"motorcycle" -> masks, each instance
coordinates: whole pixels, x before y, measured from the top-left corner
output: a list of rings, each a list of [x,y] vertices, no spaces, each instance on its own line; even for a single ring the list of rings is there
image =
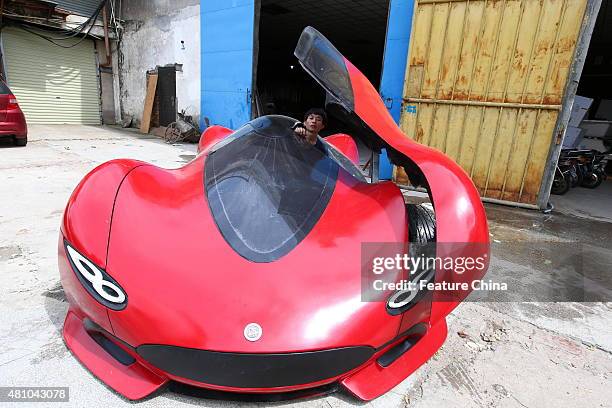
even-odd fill
[[[551,193],[558,195],[563,195],[573,187],[580,186],[588,188],[597,188],[606,178],[605,167],[607,163],[607,155],[594,150],[584,150],[566,149],[562,151],[557,165]]]

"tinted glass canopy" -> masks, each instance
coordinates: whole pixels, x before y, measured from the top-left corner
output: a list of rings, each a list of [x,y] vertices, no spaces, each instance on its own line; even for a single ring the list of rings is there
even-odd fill
[[[314,227],[331,199],[341,166],[348,166],[347,162],[339,164],[335,155],[330,155],[331,148],[320,139],[313,146],[294,132],[293,127],[298,121],[284,116],[265,116],[253,120],[214,146],[205,161],[205,189],[211,212],[220,231],[230,246],[243,257],[255,262],[271,262],[278,259],[293,249]],[[352,165],[350,173],[355,173],[356,166]]]

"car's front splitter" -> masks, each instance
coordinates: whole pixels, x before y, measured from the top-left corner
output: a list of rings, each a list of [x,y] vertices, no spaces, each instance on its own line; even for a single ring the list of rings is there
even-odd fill
[[[447,326],[446,321],[443,317],[436,325],[429,328],[424,336],[422,337],[388,366],[384,367],[379,363],[379,359],[373,361],[357,372],[339,381],[348,391],[361,400],[368,401],[376,398],[389,391],[405,379],[431,358],[436,351],[441,347],[447,337]]]
[[[423,336],[417,339],[391,361],[385,364],[382,357],[389,356],[391,349],[400,349],[405,340],[400,339],[380,350],[363,365],[345,374],[324,380],[292,386],[265,388],[244,388],[221,386],[198,382],[161,371],[138,356],[135,349],[131,348],[107,333],[107,345],[104,347],[92,337],[91,329],[86,329],[86,323],[71,309],[66,318],[63,334],[67,346],[79,360],[97,377],[110,387],[127,398],[133,400],[142,399],[153,393],[170,381],[174,381],[201,388],[232,393],[271,394],[290,394],[295,391],[314,389],[327,385],[338,384],[358,398],[365,401],[374,399],[389,391],[424,364],[440,347],[445,340],[447,332],[446,322],[443,318],[437,325],[429,328]],[[116,348],[118,352],[113,353],[108,344]],[[121,358],[122,353],[126,358]],[[217,370],[222,368],[213,367]]]
[[[155,374],[137,362],[127,365],[123,364],[110,354],[86,331],[82,320],[73,312],[69,311],[66,317],[63,330],[63,336],[67,346],[82,364],[86,367],[97,377],[110,387],[130,400],[137,400],[146,397],[167,383],[168,379]]]

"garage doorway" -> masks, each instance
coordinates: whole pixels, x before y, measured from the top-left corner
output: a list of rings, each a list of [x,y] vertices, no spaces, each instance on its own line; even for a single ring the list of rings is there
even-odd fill
[[[557,210],[568,214],[591,217],[612,222],[612,154],[612,0],[602,0],[590,41],[587,55],[580,79],[568,126],[566,130],[559,162],[559,169],[567,172],[562,184],[564,188],[552,191],[551,201]],[[592,164],[595,160],[599,161],[599,168],[603,167],[604,176],[599,172],[593,177]],[[557,172],[556,182],[560,183],[561,177]]]
[[[342,0],[260,0],[258,40],[255,41],[256,47],[257,64],[255,72],[256,83],[254,116],[266,114],[281,114],[301,119],[305,111],[312,107],[323,107],[325,102],[325,92],[301,67],[293,53],[302,29],[310,25],[318,30],[330,40],[339,50],[346,57],[364,73],[377,89],[380,83],[386,32],[389,0],[370,0],[364,1]],[[330,122],[323,135],[335,133],[343,129],[330,117]]]

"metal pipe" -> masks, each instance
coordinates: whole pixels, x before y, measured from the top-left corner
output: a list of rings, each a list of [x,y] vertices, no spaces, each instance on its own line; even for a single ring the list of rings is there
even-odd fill
[[[370,171],[371,183],[375,183],[379,181],[379,153],[372,151],[371,158],[370,167]]]
[[[102,7],[103,17],[104,39],[105,48],[106,54],[106,62],[101,66],[108,67],[112,65],[110,46],[109,37],[109,28],[108,23],[107,8],[108,2]],[[92,22],[93,25],[96,22]]]
[[[443,104],[471,106],[479,106],[505,108],[515,108],[538,109],[560,110],[562,105],[537,104],[521,103],[494,102],[482,101],[458,100],[444,100],[436,99],[414,98],[405,98],[402,100],[406,103],[420,103]]]
[[[537,210],[541,210],[539,209],[541,208],[536,205],[532,204],[515,202],[511,201],[504,200],[485,197],[483,197],[480,199],[484,202],[503,205],[523,208]]]

